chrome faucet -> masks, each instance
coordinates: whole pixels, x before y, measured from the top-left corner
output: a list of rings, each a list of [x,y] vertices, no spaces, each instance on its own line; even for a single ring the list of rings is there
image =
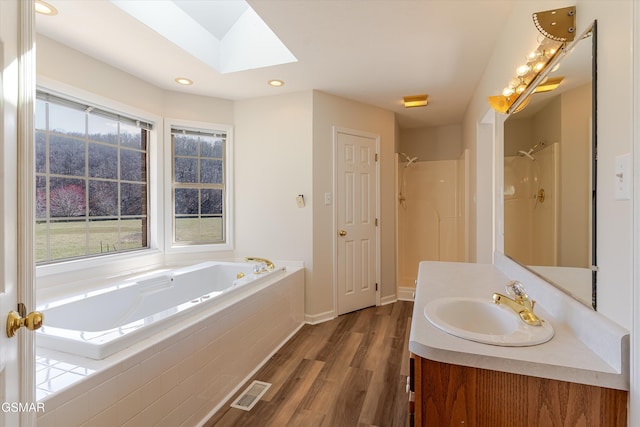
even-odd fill
[[[493,302],[496,304],[503,304],[513,310],[527,324],[535,326],[541,326],[543,321],[533,312],[535,303],[525,292],[523,284],[515,280],[512,280],[507,283],[505,287],[507,293],[513,298],[497,293],[493,293]]]
[[[268,271],[272,271],[275,269],[275,265],[269,260],[264,258],[254,257],[246,257],[245,260],[247,262],[254,262],[259,263],[259,266],[255,272],[260,273]]]

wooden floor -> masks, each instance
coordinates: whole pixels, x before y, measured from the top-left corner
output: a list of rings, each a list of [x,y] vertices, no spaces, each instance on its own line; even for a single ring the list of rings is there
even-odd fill
[[[257,380],[272,383],[271,387],[251,411],[245,411],[229,407],[230,401],[207,422],[205,426],[275,426],[280,427],[305,426],[354,427],[377,426],[408,426],[408,396],[405,390],[409,367],[408,339],[413,303],[400,301],[393,304],[366,309],[340,316],[334,320],[317,325],[305,325],[250,381]],[[239,389],[244,390],[248,383]]]

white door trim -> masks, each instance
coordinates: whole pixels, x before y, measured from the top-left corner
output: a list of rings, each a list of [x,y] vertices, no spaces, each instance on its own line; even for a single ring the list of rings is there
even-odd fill
[[[28,312],[35,309],[35,241],[34,237],[35,227],[35,170],[34,123],[36,80],[35,25],[35,16],[34,1],[20,1],[19,59],[18,120],[18,167],[17,174],[18,196],[18,219],[17,230],[18,242],[17,291],[18,301],[24,303]],[[19,344],[18,351],[20,370],[20,396],[21,402],[35,403],[35,332],[24,331],[18,335]],[[21,426],[33,426],[37,423],[35,413],[29,411],[21,412]]]
[[[375,273],[377,286],[376,295],[376,306],[380,305],[381,286],[380,279],[381,275],[380,248],[380,231],[381,227],[380,212],[380,138],[378,134],[333,125],[332,129],[333,151],[333,187],[332,191],[334,200],[333,205],[332,232],[333,240],[332,238],[333,282],[333,309],[334,317],[338,316],[338,273],[337,268],[338,264],[337,259],[338,232],[337,225],[338,212],[335,200],[338,191],[337,184],[338,136],[340,133],[374,139],[375,141],[375,150],[378,156],[376,163],[375,215],[379,222],[376,228],[376,247],[375,260],[376,264]]]

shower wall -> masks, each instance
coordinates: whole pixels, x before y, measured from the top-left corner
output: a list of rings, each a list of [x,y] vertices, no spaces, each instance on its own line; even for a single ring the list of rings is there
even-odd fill
[[[398,194],[398,287],[415,287],[419,261],[429,260],[442,261],[464,261],[464,223],[463,219],[464,209],[464,160],[438,160],[436,161],[417,161],[406,167],[407,162],[399,162],[397,170]]]
[[[552,266],[558,263],[558,205],[559,185],[558,179],[559,151],[558,144],[554,143],[533,154],[535,161],[523,156],[506,156],[504,164],[504,243],[505,253],[527,265]],[[544,191],[544,199],[540,195]]]

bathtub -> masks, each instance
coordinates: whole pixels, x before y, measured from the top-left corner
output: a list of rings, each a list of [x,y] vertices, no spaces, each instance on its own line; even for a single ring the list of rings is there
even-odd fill
[[[99,290],[44,304],[37,308],[44,313],[45,323],[37,332],[36,342],[39,347],[65,352],[93,359],[103,359],[132,345],[172,325],[189,316],[193,316],[214,306],[220,307],[237,295],[285,273],[285,268],[256,273],[256,264],[247,263],[211,261],[171,270],[166,270],[127,280]]]
[[[235,394],[304,324],[304,264],[290,260],[285,268],[268,274],[253,275],[252,264],[215,262],[150,273],[143,277],[121,280],[114,286],[60,301],[53,297],[41,301],[47,332],[36,335],[36,390],[46,390],[46,395],[37,398],[48,410],[38,414],[37,427],[54,427],[76,425],[106,426],[177,425],[201,426]],[[148,302],[173,288],[184,291],[199,282],[209,282],[214,288],[196,288],[189,297],[160,314],[145,312],[145,297]],[[103,331],[114,331],[125,337],[114,348],[136,341],[133,345],[100,360],[71,354],[82,347],[96,357],[114,350],[91,343]],[[112,318],[121,320],[120,327],[107,326],[93,316],[107,311]],[[112,307],[75,305],[83,300],[99,301],[92,297],[103,297]],[[120,299],[127,291],[140,300],[136,309]],[[228,290],[214,284],[213,276],[225,276],[231,285]],[[98,331],[79,331],[76,325],[81,323]],[[61,350],[42,347],[44,337],[47,341]],[[145,315],[136,321],[131,316],[137,310]],[[136,322],[144,323],[145,327],[127,326]],[[242,279],[236,280],[238,272],[246,272]],[[110,293],[125,289],[122,294]]]

